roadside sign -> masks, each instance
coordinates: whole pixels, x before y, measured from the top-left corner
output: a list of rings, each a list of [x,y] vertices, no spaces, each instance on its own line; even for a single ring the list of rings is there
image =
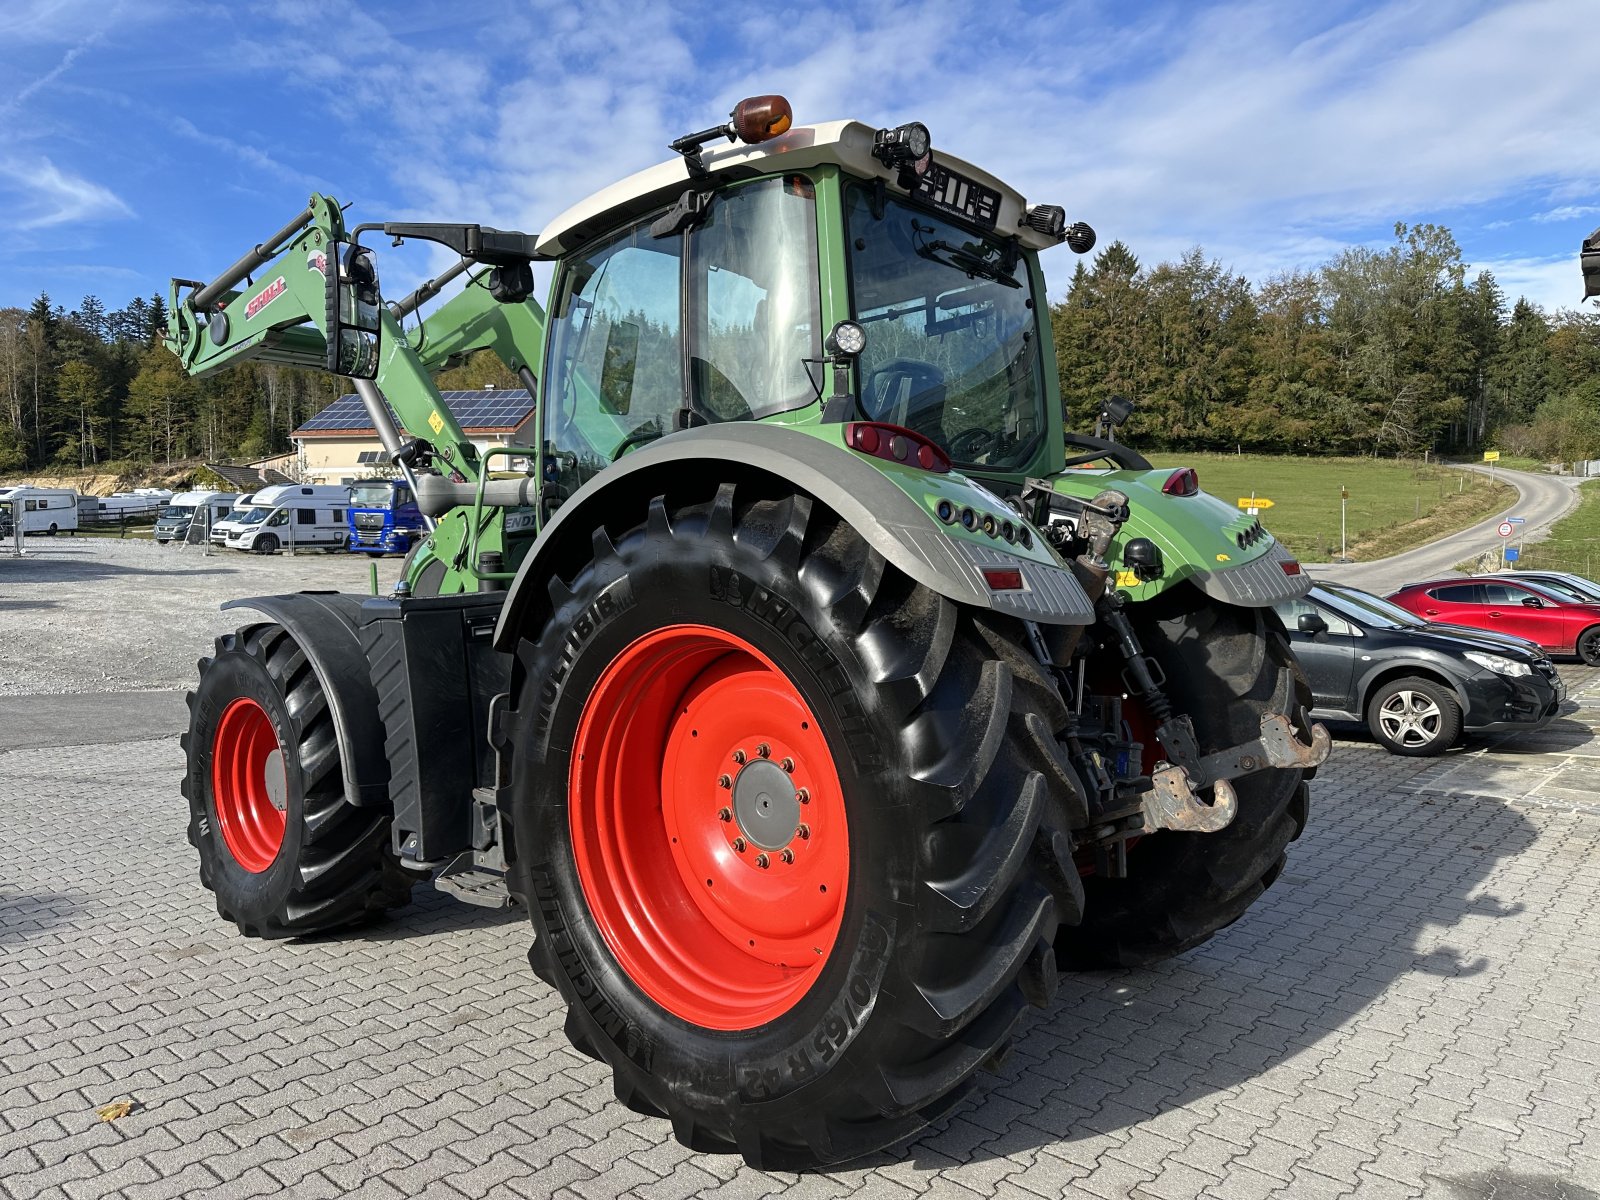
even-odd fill
[[[1517,561],[1520,556],[1520,550],[1516,547],[1507,545],[1504,550],[1504,556],[1506,561],[1511,562]]]
[[[1498,534],[1503,538],[1508,538],[1512,536],[1515,530],[1513,524],[1509,521],[1502,521],[1498,527]]]
[[[1505,519],[1507,522],[1513,525],[1520,525],[1526,523],[1526,518],[1519,516],[1512,516]]]
[[[1498,461],[1500,457],[1500,452],[1496,450],[1485,450],[1483,457],[1483,461],[1492,463]]]
[[[1253,510],[1265,509],[1273,507],[1275,502],[1264,497],[1248,497],[1238,499],[1237,505],[1240,509]]]

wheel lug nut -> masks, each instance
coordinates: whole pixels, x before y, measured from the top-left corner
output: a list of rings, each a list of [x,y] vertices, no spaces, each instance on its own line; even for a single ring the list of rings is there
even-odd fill
[[[780,765],[781,769],[792,774],[795,768],[794,760],[790,757],[786,757],[781,760]]]
[[[807,788],[802,787],[795,792],[795,797],[796,802],[802,805],[809,804],[811,797]]]
[[[794,859],[794,854],[792,850],[788,848],[784,848],[781,852],[780,856],[783,862],[787,864],[793,863]]]
[[[770,746],[766,743],[760,743],[756,748],[756,752],[758,756],[764,759],[770,757]]]
[[[741,749],[736,749],[732,755],[732,762],[743,765],[746,761],[746,753]]]
[[[725,822],[731,821],[733,815],[731,809],[727,807],[721,807],[718,812],[718,817],[720,821]]]
[[[732,785],[732,779],[730,775],[726,774],[721,774],[718,779],[718,787],[725,789],[729,789]]]
[[[733,841],[733,846],[736,852],[743,853],[746,848],[745,840],[741,837],[735,837]]]
[[[769,857],[764,853],[758,853],[754,861],[758,868],[765,869],[769,866]]]
[[[811,832],[807,824],[802,823],[797,827],[796,836],[803,840],[808,840],[811,835]]]

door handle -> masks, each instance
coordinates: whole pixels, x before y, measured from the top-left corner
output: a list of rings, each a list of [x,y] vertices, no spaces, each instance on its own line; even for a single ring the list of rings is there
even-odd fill
[[[1424,608],[1424,614],[1430,616],[1439,615],[1439,610],[1432,608]]]
[[[1497,610],[1490,610],[1487,615],[1492,618],[1497,618],[1501,616],[1501,613]]]

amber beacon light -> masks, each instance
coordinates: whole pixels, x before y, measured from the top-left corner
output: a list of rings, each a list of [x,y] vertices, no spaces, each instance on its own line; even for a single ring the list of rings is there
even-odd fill
[[[792,127],[792,110],[788,99],[778,95],[762,95],[741,100],[731,112],[731,126],[738,139],[747,144],[757,144],[780,136]]]

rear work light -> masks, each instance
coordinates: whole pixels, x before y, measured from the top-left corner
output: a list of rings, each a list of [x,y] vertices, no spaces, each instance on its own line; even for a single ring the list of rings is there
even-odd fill
[[[1164,494],[1183,497],[1193,496],[1199,493],[1200,487],[1197,472],[1192,468],[1186,467],[1173,471],[1161,488]]]
[[[855,422],[847,424],[845,431],[845,444],[854,450],[883,459],[937,473],[948,473],[951,469],[951,461],[939,447],[925,436],[900,426],[877,422]]]

